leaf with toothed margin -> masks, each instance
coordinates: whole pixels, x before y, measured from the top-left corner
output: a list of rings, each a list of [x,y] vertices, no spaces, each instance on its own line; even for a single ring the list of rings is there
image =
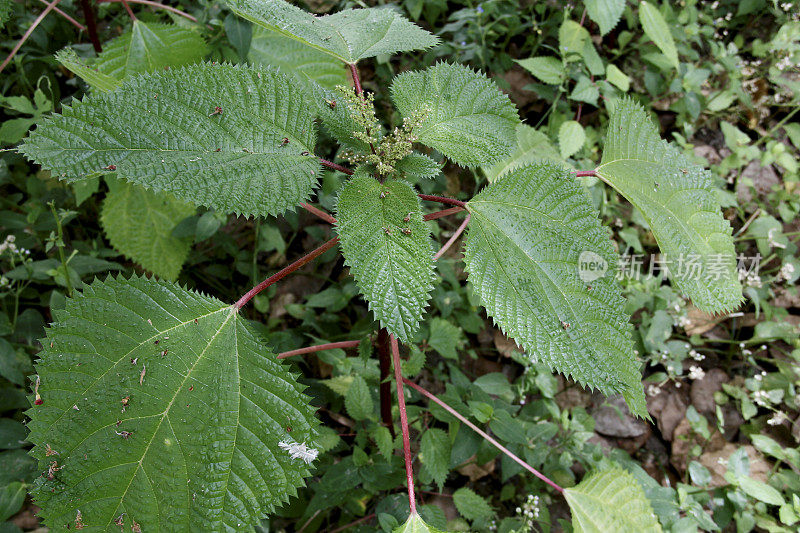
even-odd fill
[[[358,169],[342,190],[338,200],[336,217],[343,255],[354,276],[359,289],[382,326],[403,342],[408,342],[416,331],[433,288],[433,253],[430,227],[423,221],[420,201],[413,188],[404,181],[390,179],[381,184],[362,169]]]
[[[416,513],[412,513],[403,525],[393,530],[393,533],[446,533],[426,524],[423,520],[420,515]]]
[[[410,21],[393,9],[380,7],[360,9],[348,9],[329,15],[317,16],[281,0],[228,0],[226,2],[235,13],[259,26],[280,33],[332,56],[344,62],[353,64],[362,59],[399,52],[428,49],[440,43],[438,38]]]
[[[437,177],[441,174],[442,165],[437,162],[427,155],[416,152],[412,152],[406,156],[395,165],[396,172],[407,178],[416,180],[423,179],[433,179]]]
[[[417,113],[425,117],[420,126],[413,130],[419,142],[437,150],[456,163],[467,167],[488,166],[512,154],[514,148],[515,128],[520,121],[515,107],[506,94],[502,93],[495,83],[484,75],[464,66],[446,63],[441,63],[421,71],[412,71],[401,74],[394,79],[391,89],[392,99],[403,117],[408,118]]]
[[[33,493],[45,524],[53,530],[63,531],[80,522],[89,530],[116,531],[139,524],[141,531],[251,531],[262,517],[294,496],[308,474],[308,463],[291,455],[292,445],[315,449],[317,421],[304,389],[233,306],[174,284],[136,277],[98,280],[67,300],[65,309],[54,312],[56,322],[49,327],[37,367],[42,404],[30,408],[29,438],[40,470],[54,475],[38,477]],[[285,430],[291,423],[291,438]]]
[[[638,364],[634,355],[629,320],[615,275],[618,259],[608,233],[601,225],[588,195],[567,171],[554,163],[542,162],[516,168],[488,186],[466,204],[471,217],[466,240],[465,260],[469,280],[489,314],[506,334],[514,338],[531,356],[583,384],[608,394],[622,394],[632,412],[641,417],[648,417]]]
[[[736,256],[730,224],[723,218],[716,189],[708,171],[693,163],[679,149],[660,138],[657,129],[643,108],[627,97],[617,102],[609,124],[608,134],[600,166],[596,170],[598,175],[641,211],[648,223],[665,258],[664,263],[669,267],[670,277],[680,290],[688,296],[698,308],[709,313],[730,312],[742,303],[742,291],[736,268]]]
[[[258,67],[201,64],[141,76],[128,80],[112,92],[88,96],[41,123],[19,149],[30,159],[69,181],[75,181],[93,173],[114,171],[117,176],[153,190],[170,192],[179,199],[227,212],[248,215],[278,215],[309,198],[320,166],[313,154],[315,135],[313,109],[290,80],[276,71]]]

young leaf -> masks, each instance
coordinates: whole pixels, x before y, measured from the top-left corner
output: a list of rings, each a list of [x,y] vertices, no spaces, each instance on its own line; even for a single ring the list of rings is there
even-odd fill
[[[630,78],[616,66],[612,64],[608,64],[606,71],[606,79],[622,91],[627,92],[630,87]]]
[[[610,394],[621,393],[635,415],[647,417],[641,378],[633,352],[631,329],[615,275],[618,258],[607,233],[601,226],[587,194],[566,171],[552,163],[544,162],[517,168],[486,188],[466,205],[472,216],[466,241],[465,260],[470,281],[491,317],[533,357],[583,384]]]
[[[481,165],[489,165],[511,154],[513,150],[514,131],[520,121],[515,107],[508,97],[487,77],[464,66],[445,63],[440,63],[425,70],[406,72],[396,77],[391,88],[392,98],[403,117],[421,115],[425,117],[420,127],[414,131],[420,142],[437,150],[458,164],[470,167]]]
[[[601,35],[605,35],[617,25],[625,8],[625,0],[585,0],[585,4],[589,17],[598,24]]]
[[[421,515],[414,513],[416,514],[411,514],[403,526],[396,528],[392,533],[445,533],[426,524],[420,516]]]
[[[129,31],[110,42],[99,55],[94,65],[100,73],[120,80],[129,77],[133,74],[149,72],[201,62],[209,51],[206,43],[198,33],[190,30],[173,25],[154,23],[146,23],[136,20]]]
[[[670,31],[669,26],[659,10],[655,7],[646,2],[639,2],[639,15],[642,26],[645,33],[656,45],[675,68],[678,69],[679,64],[676,46]]]
[[[356,375],[353,380],[345,395],[345,406],[349,415],[355,420],[363,420],[369,418],[373,412],[373,402],[367,385],[364,379],[360,375]]]
[[[202,64],[135,77],[113,92],[89,96],[40,124],[19,149],[26,156],[71,182],[96,172],[115,171],[117,176],[154,190],[170,192],[182,200],[244,215],[276,215],[307,199],[316,180],[319,165],[312,153],[315,141],[312,110],[287,77],[273,71],[255,67]]]
[[[82,79],[93,89],[103,92],[107,92],[112,91],[121,85],[121,80],[98,71],[84,63],[82,59],[78,57],[75,51],[70,48],[66,48],[59,51],[56,55],[56,60],[63,66]]]
[[[169,280],[174,280],[178,275],[191,247],[191,241],[173,237],[172,232],[176,225],[185,218],[194,214],[196,210],[194,206],[178,200],[166,193],[156,194],[129,182],[113,179],[106,179],[110,190],[102,204],[101,221],[104,231],[112,246],[126,256],[160,277]]]
[[[582,148],[586,141],[586,137],[584,129],[580,123],[574,120],[570,120],[563,123],[559,129],[559,144],[561,156],[566,158],[576,153]]]
[[[556,57],[548,56],[534,57],[515,61],[520,65],[542,81],[548,84],[557,85],[562,82],[565,74],[565,68],[563,62]]]
[[[419,322],[432,290],[433,266],[430,230],[423,220],[420,202],[412,187],[404,181],[388,180],[382,184],[360,169],[345,186],[339,196],[336,215],[337,227],[346,264],[350,267],[361,292],[383,327],[403,342],[408,342],[419,326]]]
[[[489,182],[494,182],[513,169],[536,161],[547,160],[564,163],[557,148],[553,145],[545,134],[526,124],[520,123],[516,129],[516,149],[510,157],[499,162],[489,168],[484,168],[484,172]]]
[[[644,109],[630,99],[626,98],[617,102],[609,124],[609,132],[600,166],[596,170],[597,174],[641,211],[648,223],[667,261],[672,261],[669,270],[679,289],[692,299],[695,305],[702,310],[711,313],[730,311],[742,302],[742,293],[736,270],[736,260],[730,225],[722,216],[719,201],[709,172],[694,164],[677,148],[660,139],[655,125],[651,122]]]
[[[590,35],[586,29],[581,25],[573,20],[565,19],[559,29],[559,51],[563,59],[568,62],[577,60],[578,58],[582,57],[585,43],[590,40]]]
[[[564,489],[564,495],[572,513],[572,523],[575,533],[605,533],[611,531],[623,533],[654,533],[663,531],[642,488],[633,476],[625,470],[615,468],[590,475],[575,487]]]
[[[420,449],[420,461],[425,469],[437,484],[441,491],[449,470],[451,450],[451,442],[446,432],[437,428],[431,428],[426,431],[421,438]]]
[[[383,8],[349,9],[319,17],[281,0],[227,0],[228,4],[235,13],[263,27],[277,32],[313,47],[346,63],[355,63],[361,59],[399,52],[427,49],[438,44],[438,38],[409,21],[394,10]]]
[[[292,497],[308,472],[308,462],[316,456],[314,411],[297,380],[266,346],[234,307],[171,283],[136,277],[98,280],[67,301],[65,310],[55,312],[56,322],[49,328],[37,368],[43,403],[28,410],[31,441],[40,470],[54,475],[38,477],[34,494],[46,526],[63,531],[79,523],[99,531],[123,527],[152,531],[165,528],[190,531],[243,530],[257,525],[263,516]]]
[[[310,79],[325,88],[332,89],[339,85],[346,86],[349,82],[346,66],[329,55],[296,40],[276,32],[255,26],[248,59],[253,63],[268,66],[276,67],[286,74],[293,75],[305,86]]]
[[[413,152],[398,162],[395,166],[395,170],[402,176],[416,180],[421,179],[433,179],[440,175],[441,171],[441,165],[428,156],[424,154]]]
[[[453,492],[453,501],[459,513],[465,518],[470,521],[479,519],[492,517],[495,513],[489,503],[483,498],[467,487],[463,487]]]

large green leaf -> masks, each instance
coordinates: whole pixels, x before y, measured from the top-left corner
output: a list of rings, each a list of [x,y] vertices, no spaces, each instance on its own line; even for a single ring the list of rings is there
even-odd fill
[[[590,18],[598,24],[601,35],[605,35],[615,27],[619,21],[624,10],[626,4],[625,0],[585,0],[586,9]]]
[[[679,64],[677,50],[668,24],[658,9],[646,2],[639,2],[639,18],[645,33],[656,45],[666,57],[673,66],[678,70]]]
[[[572,524],[575,533],[653,533],[662,532],[661,527],[642,488],[633,476],[625,470],[615,468],[596,473],[589,476],[576,486],[564,490],[564,495],[572,512]]]
[[[253,63],[278,67],[285,73],[294,75],[306,85],[308,80],[312,80],[321,86],[332,90],[338,85],[346,85],[350,84],[346,66],[331,56],[303,43],[272,30],[256,26],[254,30],[248,58]]]
[[[339,196],[336,215],[337,227],[346,264],[350,267],[361,292],[383,327],[403,342],[408,342],[418,328],[421,317],[432,290],[433,268],[431,231],[423,220],[420,202],[413,188],[405,181],[387,180],[382,184],[360,169],[345,186]]]
[[[361,59],[399,52],[427,49],[439,43],[438,38],[409,21],[393,9],[384,8],[350,9],[319,17],[281,0],[226,0],[234,12],[260,26],[275,31],[313,47],[346,63],[354,63]]]
[[[449,469],[451,453],[451,442],[449,436],[444,430],[436,428],[430,428],[423,435],[420,442],[420,460],[424,468],[441,490],[446,479]]]
[[[94,65],[99,72],[117,79],[127,78],[133,74],[148,72],[201,62],[208,52],[208,46],[199,34],[191,30],[173,25],[154,23],[145,23],[135,20],[130,30],[108,43],[98,57]]]
[[[444,533],[439,530],[428,525],[422,519],[419,514],[414,513],[410,515],[406,522],[402,526],[395,529],[392,533]]]
[[[202,64],[132,78],[113,92],[89,96],[40,124],[19,149],[24,155],[72,182],[94,173],[114,171],[117,176],[157,191],[171,192],[179,199],[229,212],[251,215],[276,215],[307,199],[316,181],[319,164],[313,154],[315,135],[312,109],[290,80],[276,71],[255,67]]]
[[[418,129],[413,132],[421,143],[436,149],[456,163],[471,167],[491,164],[510,155],[514,147],[515,129],[519,121],[516,109],[507,96],[501,92],[494,82],[465,66],[444,63],[440,63],[425,70],[406,72],[395,78],[391,88],[392,98],[403,117],[410,117],[416,113],[424,114],[426,118]]]
[[[548,160],[564,164],[558,150],[550,141],[547,135],[526,124],[520,123],[516,129],[516,148],[510,157],[498,162],[494,165],[483,170],[489,182],[495,181],[515,168],[541,160]]]
[[[318,448],[313,442],[318,422],[301,385],[232,306],[170,283],[134,277],[129,280],[120,277],[97,281],[66,302],[66,309],[54,313],[56,321],[48,330],[36,369],[41,382],[39,390],[43,403],[28,410],[30,437],[40,469],[53,475],[38,478],[34,495],[47,527],[61,531],[81,523],[90,531],[119,531],[120,521],[129,529],[137,523],[142,531],[251,531],[263,516],[296,493]]]
[[[109,191],[102,205],[101,221],[104,231],[112,246],[146,269],[167,280],[174,280],[178,275],[191,247],[191,240],[181,239],[172,236],[172,231],[181,220],[194,214],[196,210],[194,206],[178,200],[168,193],[153,193],[140,186],[120,180],[108,179]]]
[[[465,259],[470,281],[491,317],[533,357],[586,386],[596,388],[607,394],[621,393],[634,414],[647,418],[647,413],[638,365],[633,352],[631,329],[615,274],[618,258],[607,231],[601,226],[588,195],[568,172],[553,163],[542,162],[517,168],[487,187],[466,204],[471,216],[466,244]]]
[[[656,127],[639,105],[627,98],[617,103],[609,125],[609,132],[600,166],[596,170],[597,174],[641,211],[648,223],[667,261],[672,261],[669,270],[679,289],[692,299],[697,307],[711,313],[728,311],[738,307],[742,300],[742,293],[736,270],[736,260],[730,225],[722,216],[716,190],[709,172],[692,162],[677,148],[660,139]]]

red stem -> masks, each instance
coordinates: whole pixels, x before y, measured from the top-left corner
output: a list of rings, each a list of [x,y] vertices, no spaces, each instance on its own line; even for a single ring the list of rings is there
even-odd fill
[[[16,44],[0,66],[0,73],[6,67],[17,53],[21,47],[30,36],[36,28],[49,13],[49,12],[53,10],[60,0],[54,0],[48,3],[47,7],[43,11],[35,20]]]
[[[120,0],[129,16],[134,23],[137,19],[130,7],[128,3],[128,0]]]
[[[56,6],[53,10],[55,12],[61,16],[66,20],[76,27],[80,31],[86,31],[86,27]],[[47,5],[50,3],[45,0],[39,0],[40,3]]]
[[[450,198],[439,196],[420,194],[419,197],[424,200],[433,201],[442,203],[450,205],[458,206],[464,208],[466,207],[466,202]]]
[[[171,6],[166,5],[150,0],[124,0],[129,3],[140,4],[162,9],[167,10],[190,20],[196,23],[198,20],[197,18],[189,14]],[[99,2],[97,3],[106,2],[123,2],[123,0],[96,0]]]
[[[592,177],[597,176],[597,175],[595,170],[590,170],[586,171],[576,171],[575,174],[576,177]]]
[[[416,390],[421,394],[430,400],[433,401],[443,408],[485,439],[538,478],[562,494],[564,489],[542,474],[499,443],[460,414],[450,406],[425,389],[403,377],[403,382]]]
[[[400,415],[405,463],[408,488],[408,493],[410,512],[412,515],[416,514],[416,509],[411,452],[410,447],[410,442],[409,431],[403,387],[403,382],[406,381],[402,377],[398,345],[397,340],[391,333],[389,336],[390,340],[398,399],[398,404]]]
[[[467,215],[462,223],[450,238],[434,256],[433,259],[435,262],[439,258],[450,248],[463,232],[466,228],[470,220],[471,215],[467,213]]]
[[[391,394],[391,388],[389,379],[392,365],[390,344],[388,331],[383,327],[379,332],[376,342],[376,346],[378,351],[380,378],[379,389],[380,411],[382,423],[389,429],[392,438],[396,437],[392,417],[391,409],[392,405]]]
[[[263,281],[254,287],[234,304],[235,309],[240,309],[256,295],[285,276],[295,271],[319,256],[336,245],[339,241],[339,237],[335,237],[319,247]]]
[[[98,35],[93,5],[92,7],[89,0],[80,0],[80,2],[83,13],[88,35],[95,51],[98,54],[102,52],[102,47]]]
[[[282,359],[298,355],[332,349],[341,348],[343,349],[348,348],[356,348],[360,343],[360,341],[356,340],[354,341],[345,341],[322,344],[284,352],[277,355],[277,359]]]
[[[463,210],[464,208],[456,206],[442,210],[432,213],[427,214],[423,216],[423,220],[427,221],[430,220],[434,220],[446,216],[457,213]]]
[[[356,93],[360,95],[363,92],[356,64],[352,63],[353,64],[348,64],[351,72]]]
[[[331,224],[336,224],[336,219],[329,214],[309,204],[305,203],[301,203],[300,206],[309,212],[315,215],[325,221]]]
[[[324,166],[339,171],[348,175],[352,175],[353,171],[347,168],[337,164],[329,161],[322,158],[318,158],[319,162]]]

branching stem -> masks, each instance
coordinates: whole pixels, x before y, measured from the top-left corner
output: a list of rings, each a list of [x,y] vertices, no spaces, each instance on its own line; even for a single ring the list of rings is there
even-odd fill
[[[458,206],[462,208],[466,208],[466,202],[451,198],[439,196],[423,194],[420,194],[419,197],[424,200],[433,201],[445,204],[451,205]]]
[[[360,341],[357,340],[353,341],[345,341],[321,344],[284,352],[277,355],[277,359],[282,359],[294,356],[326,350],[341,348],[342,349],[357,347],[360,343]]]
[[[130,7],[128,3],[128,0],[121,0],[121,2],[132,21],[136,23],[137,19],[135,15]]]
[[[336,224],[336,219],[332,216],[326,212],[309,204],[305,203],[301,203],[300,206],[304,209],[318,217],[323,220],[331,224]]]
[[[442,217],[457,213],[465,209],[461,207],[457,206],[442,210],[432,213],[427,214],[423,216],[423,220],[427,221],[431,220],[435,220]]]
[[[463,232],[466,228],[470,220],[471,215],[467,213],[467,215],[462,223],[450,238],[434,256],[432,260],[436,261],[450,248]]]
[[[360,95],[363,92],[358,71],[356,64],[352,63],[353,64],[348,64],[352,75],[354,86],[356,93]]]
[[[403,447],[407,480],[410,512],[412,515],[416,514],[416,507],[414,489],[413,473],[408,422],[403,387],[404,380],[402,376],[398,343],[396,338],[390,334],[390,340],[394,369],[397,392],[403,442]]]
[[[80,23],[72,17],[56,6],[53,11],[60,15],[74,26],[80,31],[86,31],[86,27]],[[45,0],[39,0],[39,2],[47,6],[50,3]]]
[[[26,31],[5,59],[0,66],[0,73],[7,66],[36,28],[49,13],[49,12],[53,10],[60,1],[61,0],[53,0],[47,4],[47,6]]]
[[[586,171],[576,171],[575,174],[576,177],[596,177],[597,175],[596,171],[594,170],[590,170]]]
[[[318,160],[322,165],[334,170],[341,172],[348,175],[352,175],[353,171],[345,167],[322,158],[318,158]]]
[[[538,478],[562,494],[564,489],[535,469],[499,443],[494,439],[476,426],[450,406],[425,389],[407,379],[403,378],[403,382],[407,385],[411,387],[430,400],[436,403],[458,419],[493,445]]]
[[[240,309],[256,295],[268,287],[321,255],[328,250],[336,245],[339,241],[339,237],[335,237],[314,250],[263,281],[254,287],[234,304],[235,309]]]

